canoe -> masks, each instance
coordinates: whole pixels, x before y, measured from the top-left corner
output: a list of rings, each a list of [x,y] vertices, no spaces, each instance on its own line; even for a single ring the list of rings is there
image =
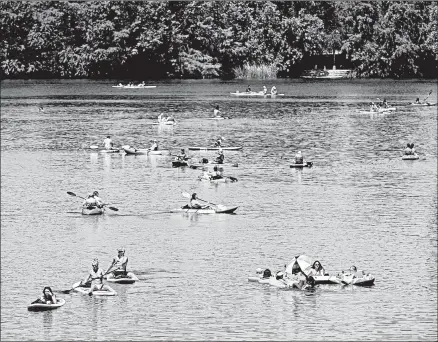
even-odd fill
[[[219,147],[195,147],[191,146],[193,147],[188,147],[188,150],[208,151],[218,151],[219,149]],[[233,151],[241,150],[243,148],[240,146],[236,146],[238,147],[221,147],[222,150]]]
[[[416,154],[412,155],[406,155],[402,156],[402,160],[418,160],[419,158],[420,157]]]
[[[61,298],[58,298],[56,304],[49,304],[37,303],[31,304],[27,307],[28,311],[45,311],[57,309],[65,304],[65,300]]]
[[[98,208],[96,207],[91,209],[83,208],[82,209],[82,215],[100,215],[104,213],[104,208]]]
[[[273,94],[269,93],[265,94],[261,91],[262,92],[230,92],[230,95],[240,97],[270,97],[274,98],[277,96],[284,96],[284,94]]]
[[[173,212],[193,213],[204,214],[216,214],[225,213],[229,214],[234,212],[238,207],[228,207],[220,205],[221,206],[218,205],[216,209],[211,207],[202,209],[197,209],[187,208],[187,205],[183,207],[173,210]]]
[[[108,276],[107,274],[106,280],[109,282],[121,284],[132,284],[139,280],[133,272],[128,272],[126,276],[125,277],[115,278],[113,274],[111,272]]]
[[[94,291],[93,290],[92,295],[97,296],[114,296],[118,293],[111,288],[110,289],[112,290],[108,291]],[[73,287],[76,292],[78,292],[82,294],[86,294],[88,295],[90,288],[91,287],[88,287],[78,286],[80,282],[78,282],[71,286]]]
[[[410,103],[411,106],[435,106],[438,104],[436,103],[431,103],[425,102],[427,103]]]
[[[125,85],[119,86],[121,85],[117,85],[115,86],[111,86],[115,88],[130,89],[145,89],[156,88],[156,86],[139,86],[141,85],[135,86],[131,86]]]
[[[179,167],[183,167],[188,166],[188,163],[185,161],[172,161],[172,167],[176,168]]]
[[[313,166],[313,163],[311,162],[306,162],[302,164],[292,164],[291,163],[290,168],[296,168],[311,167]]]
[[[210,118],[205,118],[208,120],[222,120],[229,119],[229,117],[214,117]]]

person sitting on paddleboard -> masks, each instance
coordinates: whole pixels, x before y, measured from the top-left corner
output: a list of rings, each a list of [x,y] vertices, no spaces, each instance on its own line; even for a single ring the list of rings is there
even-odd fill
[[[107,136],[107,138],[103,141],[105,149],[112,149],[113,145],[113,143],[110,137],[111,136]]]
[[[410,145],[412,155],[415,155],[415,150],[414,145],[412,142]]]
[[[99,262],[97,258],[95,258],[92,263],[92,268],[86,278],[82,281],[80,286],[86,287],[90,287],[90,290],[88,294],[91,295],[93,291],[111,291],[111,290],[107,285],[103,284],[103,278],[104,274],[102,270],[99,266]]]
[[[321,264],[317,259],[313,264],[311,269],[311,273],[309,273],[313,276],[324,276],[325,274],[325,270]]]
[[[51,289],[50,287],[46,286],[43,290],[43,295],[32,303],[33,304],[39,303],[44,304],[56,304],[57,302],[56,296],[55,295]]]
[[[407,147],[405,148],[404,153],[406,155],[412,155],[413,153],[411,146],[411,144],[409,143],[407,143]]]
[[[295,163],[298,164],[303,164],[304,161],[301,151],[298,151],[295,156]]]
[[[181,152],[176,156],[176,160],[179,161],[184,161],[188,159],[184,149],[181,149]]]
[[[222,148],[219,148],[218,152],[218,156],[216,158],[216,163],[221,164],[225,163],[224,162],[224,154]]]
[[[108,273],[113,267],[114,269],[111,273],[113,274],[114,278],[117,278],[126,277],[127,273],[126,269],[128,261],[128,257],[125,254],[125,250],[124,248],[120,248],[116,251],[118,251],[118,255],[117,256],[113,258],[111,265],[110,265],[105,273]]]
[[[417,96],[415,103],[416,104],[420,104],[420,100]]]
[[[214,116],[216,117],[220,117],[220,114],[219,105],[217,105],[214,110]]]
[[[152,151],[157,151],[158,149],[158,145],[157,140],[153,140],[153,143],[150,149]]]
[[[200,209],[208,207],[208,205],[202,206],[199,201],[196,193],[193,193],[189,202],[189,207],[193,209]]]
[[[277,94],[277,90],[275,86],[274,85],[271,89],[271,93],[272,95],[276,95]]]
[[[265,86],[263,86],[263,95],[266,95],[267,93],[267,87]]]
[[[217,147],[221,147],[222,140],[221,136],[220,138],[219,136],[215,142],[214,146]]]
[[[222,174],[219,170],[217,166],[214,166],[213,171],[210,175],[210,179],[219,179],[223,178]]]
[[[246,90],[247,93],[250,93],[251,92],[251,88],[249,84]]]

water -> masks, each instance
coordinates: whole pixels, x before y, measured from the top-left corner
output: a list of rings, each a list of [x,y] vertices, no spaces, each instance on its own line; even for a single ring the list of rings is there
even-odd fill
[[[249,99],[229,97],[230,92],[245,90],[248,83],[212,81],[158,82],[156,89],[132,90],[112,88],[110,81],[2,81],[1,89],[1,328],[3,340],[399,340],[437,340],[437,107],[410,107],[405,104],[434,90],[428,101],[437,103],[437,83],[420,81],[365,80],[319,82],[295,80],[265,82],[269,89],[274,83],[284,99]],[[225,152],[226,161],[239,163],[239,167],[225,169],[226,173],[239,179],[238,183],[213,185],[197,182],[198,170],[170,168],[171,157],[126,156],[93,153],[85,147],[103,140],[108,133],[118,145],[149,146],[152,138],[176,154],[181,147],[211,145],[215,137],[225,136],[224,145],[244,146],[241,152]],[[333,274],[354,264],[376,276],[376,286],[368,288],[322,285],[314,292],[287,291],[247,282],[258,266],[276,271],[301,252],[321,261],[326,270]],[[25,308],[47,286],[63,291],[85,276],[96,256],[105,270],[121,245],[126,247],[130,267],[141,280],[133,285],[111,285],[118,293],[117,297],[95,298],[74,293],[62,296],[67,304],[53,312],[31,313]],[[180,191],[197,192],[200,197],[216,203],[239,206],[236,215],[188,215],[167,213],[187,202]],[[66,195],[69,190],[81,196],[98,189],[102,198],[120,210],[98,218],[80,215],[81,198]],[[357,113],[379,97],[398,107],[396,112],[383,115]],[[289,168],[291,158],[298,148],[315,167],[301,170]],[[402,161],[399,150],[413,141],[421,159],[417,161]],[[161,112],[174,115],[179,123],[174,127],[160,127],[151,124]],[[216,103],[231,120],[213,122],[204,118],[211,116]],[[212,159],[215,152],[189,154]],[[251,81],[252,89],[262,88],[263,82]]]

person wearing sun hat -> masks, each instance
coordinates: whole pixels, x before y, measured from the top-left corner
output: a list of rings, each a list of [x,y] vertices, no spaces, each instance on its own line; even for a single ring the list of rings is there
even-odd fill
[[[111,265],[110,265],[105,273],[107,273],[112,269],[113,269],[111,273],[113,274],[114,278],[118,278],[125,277],[127,276],[127,272],[126,269],[128,261],[128,257],[125,254],[125,249],[126,248],[122,247],[117,249],[118,253],[116,257],[113,258]]]

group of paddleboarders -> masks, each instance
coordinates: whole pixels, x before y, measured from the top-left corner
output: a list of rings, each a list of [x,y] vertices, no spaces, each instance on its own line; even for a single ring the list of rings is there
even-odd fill
[[[175,118],[174,120],[173,116],[166,116],[165,114],[161,113],[158,117],[158,121],[159,123],[168,122],[175,122]]]
[[[380,110],[378,109],[385,108],[389,108],[389,105],[386,99],[384,98],[382,102],[378,103],[372,102],[370,106],[370,111],[374,111],[376,112]]]
[[[88,209],[101,208],[105,205],[101,198],[100,199],[98,191],[94,191],[94,192],[89,194],[87,198],[84,200],[83,204],[83,208]]]

